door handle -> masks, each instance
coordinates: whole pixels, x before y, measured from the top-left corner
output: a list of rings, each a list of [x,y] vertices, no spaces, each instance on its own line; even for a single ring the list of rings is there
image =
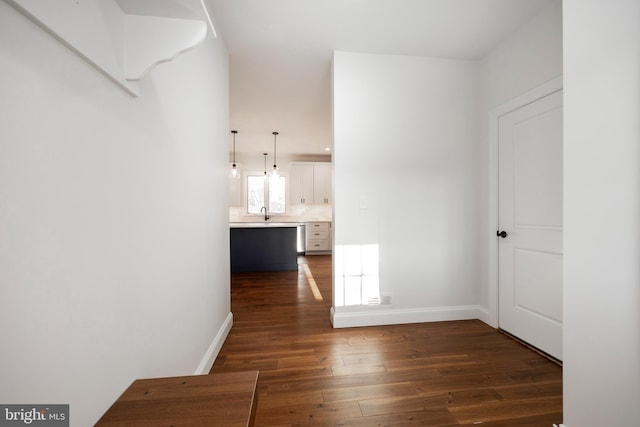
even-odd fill
[[[502,237],[500,238],[505,238],[509,235],[508,234],[507,232],[503,230],[504,231],[497,231],[497,236]]]

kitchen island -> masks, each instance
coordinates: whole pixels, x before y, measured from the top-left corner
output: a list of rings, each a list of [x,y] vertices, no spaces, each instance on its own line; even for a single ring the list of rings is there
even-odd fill
[[[297,228],[300,223],[290,222],[267,222],[254,222],[248,223],[244,222],[230,223],[230,244],[231,272],[287,271],[297,271]]]

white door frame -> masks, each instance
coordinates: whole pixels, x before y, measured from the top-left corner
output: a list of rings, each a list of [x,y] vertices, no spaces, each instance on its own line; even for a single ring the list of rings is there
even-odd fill
[[[489,140],[489,222],[488,226],[490,234],[489,247],[489,324],[495,328],[499,327],[499,314],[498,251],[498,240],[495,234],[499,225],[499,209],[498,152],[498,120],[504,115],[553,93],[563,89],[563,77],[559,76],[528,92],[490,111]]]

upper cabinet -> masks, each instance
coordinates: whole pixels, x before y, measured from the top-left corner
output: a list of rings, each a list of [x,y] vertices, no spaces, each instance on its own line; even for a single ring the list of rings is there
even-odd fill
[[[289,200],[291,204],[303,204],[307,203],[312,204],[314,203],[313,194],[313,176],[314,168],[313,164],[305,163],[292,163],[290,167],[290,193]]]
[[[331,203],[332,179],[332,165],[325,163],[314,164],[313,171],[314,203],[319,204],[327,204]]]
[[[332,187],[331,183],[332,173],[332,164],[328,163],[314,163],[302,162],[300,163],[292,163],[290,166],[290,195],[289,199],[291,204],[330,204]]]

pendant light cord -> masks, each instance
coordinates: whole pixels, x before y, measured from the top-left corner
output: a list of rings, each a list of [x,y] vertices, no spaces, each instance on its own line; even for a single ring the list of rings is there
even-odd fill
[[[233,165],[235,168],[236,162],[236,134],[239,132],[236,130],[232,130],[231,132],[233,135]]]
[[[277,168],[276,163],[276,140],[278,134],[280,134],[276,131],[272,132],[272,133],[274,136],[274,163],[273,168],[274,166],[274,172]]]
[[[269,153],[263,153],[264,157],[264,170],[265,168],[264,172],[265,178],[267,174],[266,163],[267,165],[267,154]]]

